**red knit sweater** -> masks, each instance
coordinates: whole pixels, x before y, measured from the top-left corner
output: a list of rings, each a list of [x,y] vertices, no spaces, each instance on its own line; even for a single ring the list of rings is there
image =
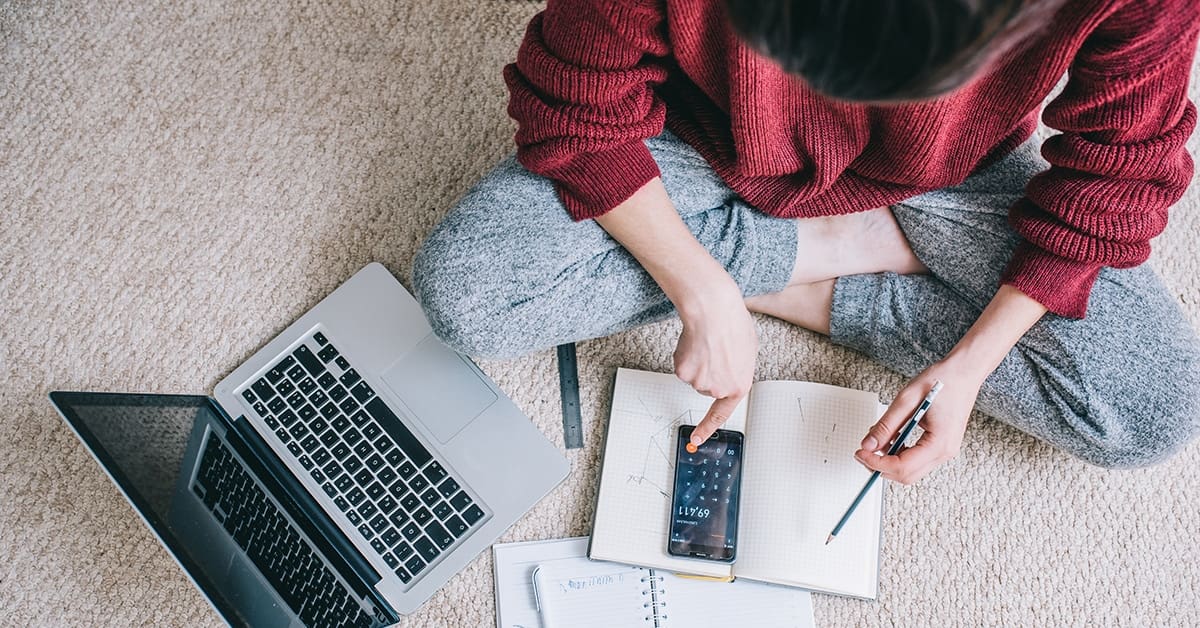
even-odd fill
[[[1184,145],[1196,122],[1196,108],[1187,100],[1186,88],[1200,24],[1200,7],[1192,0],[1070,0],[1040,36],[1002,57],[962,90],[933,101],[887,107],[840,103],[820,96],[739,41],[727,23],[720,0],[551,0],[530,23],[516,62],[504,69],[510,92],[509,114],[517,120],[518,159],[527,169],[555,181],[568,212],[577,220],[601,216],[660,173],[643,141],[668,127],[700,152],[732,189],[761,211],[780,217],[806,217],[863,211],[963,181],[969,174],[1015,148],[1034,131],[1042,102],[1068,70],[1067,87],[1044,111],[1044,121],[1059,132],[1041,147],[1051,167],[1028,183],[1024,197],[1010,209],[1010,223],[1023,238],[1002,279],[1061,315],[1083,318],[1090,290],[1102,266],[1135,267],[1149,257],[1149,240],[1165,229],[1167,208],[1179,198],[1192,177],[1192,162]]]

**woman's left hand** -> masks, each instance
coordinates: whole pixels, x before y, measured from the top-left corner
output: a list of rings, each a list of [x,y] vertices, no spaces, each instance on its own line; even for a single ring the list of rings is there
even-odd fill
[[[986,376],[971,372],[958,364],[943,360],[932,365],[909,382],[898,394],[882,417],[869,431],[855,454],[856,459],[869,469],[880,471],[884,478],[906,484],[916,482],[942,463],[954,458],[959,453],[969,415],[973,407],[981,385]],[[901,450],[897,455],[886,455],[892,442],[919,406],[937,380],[943,382],[943,388],[919,423],[924,432],[914,446]]]

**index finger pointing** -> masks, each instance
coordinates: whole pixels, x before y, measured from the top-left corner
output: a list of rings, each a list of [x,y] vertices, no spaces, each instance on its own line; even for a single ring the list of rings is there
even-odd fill
[[[739,395],[716,399],[703,419],[693,430],[690,441],[694,445],[698,446],[706,440],[731,417],[744,395]]]

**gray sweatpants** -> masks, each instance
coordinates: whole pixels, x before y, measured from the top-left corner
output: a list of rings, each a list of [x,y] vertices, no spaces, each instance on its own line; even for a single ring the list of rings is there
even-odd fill
[[[502,358],[613,333],[674,315],[672,304],[634,258],[593,221],[572,222],[549,181],[525,170],[510,156],[468,192],[435,229],[415,258],[413,286],[436,333],[449,345],[469,355]],[[1162,460],[1200,432],[1200,344],[1176,303],[1147,265],[1127,270],[1104,269],[1093,290],[1086,319],[1077,321],[1049,315],[1033,326],[984,384],[976,408],[1089,462],[1110,468],[1140,466]],[[891,208],[916,255],[931,270],[929,275],[874,274],[842,277],[836,281],[831,314],[831,340],[862,352],[895,371],[912,377],[946,354],[965,333],[998,289],[999,277],[1019,238],[1006,223],[1007,208],[1021,195],[1027,179],[1047,167],[1032,140],[997,163],[959,185],[906,200]],[[732,192],[695,150],[668,132],[647,141],[668,193],[689,229],[750,296],[777,291],[786,285],[797,256],[796,220],[767,217]]]

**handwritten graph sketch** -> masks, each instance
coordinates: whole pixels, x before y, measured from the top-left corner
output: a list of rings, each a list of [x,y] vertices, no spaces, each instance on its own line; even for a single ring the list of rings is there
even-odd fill
[[[640,395],[637,400],[643,414],[638,418],[647,424],[648,438],[641,453],[641,468],[627,474],[626,483],[655,490],[665,498],[670,500],[669,486],[662,480],[671,478],[671,459],[678,427],[683,424],[694,424],[699,420],[691,409],[675,414],[655,412]]]

